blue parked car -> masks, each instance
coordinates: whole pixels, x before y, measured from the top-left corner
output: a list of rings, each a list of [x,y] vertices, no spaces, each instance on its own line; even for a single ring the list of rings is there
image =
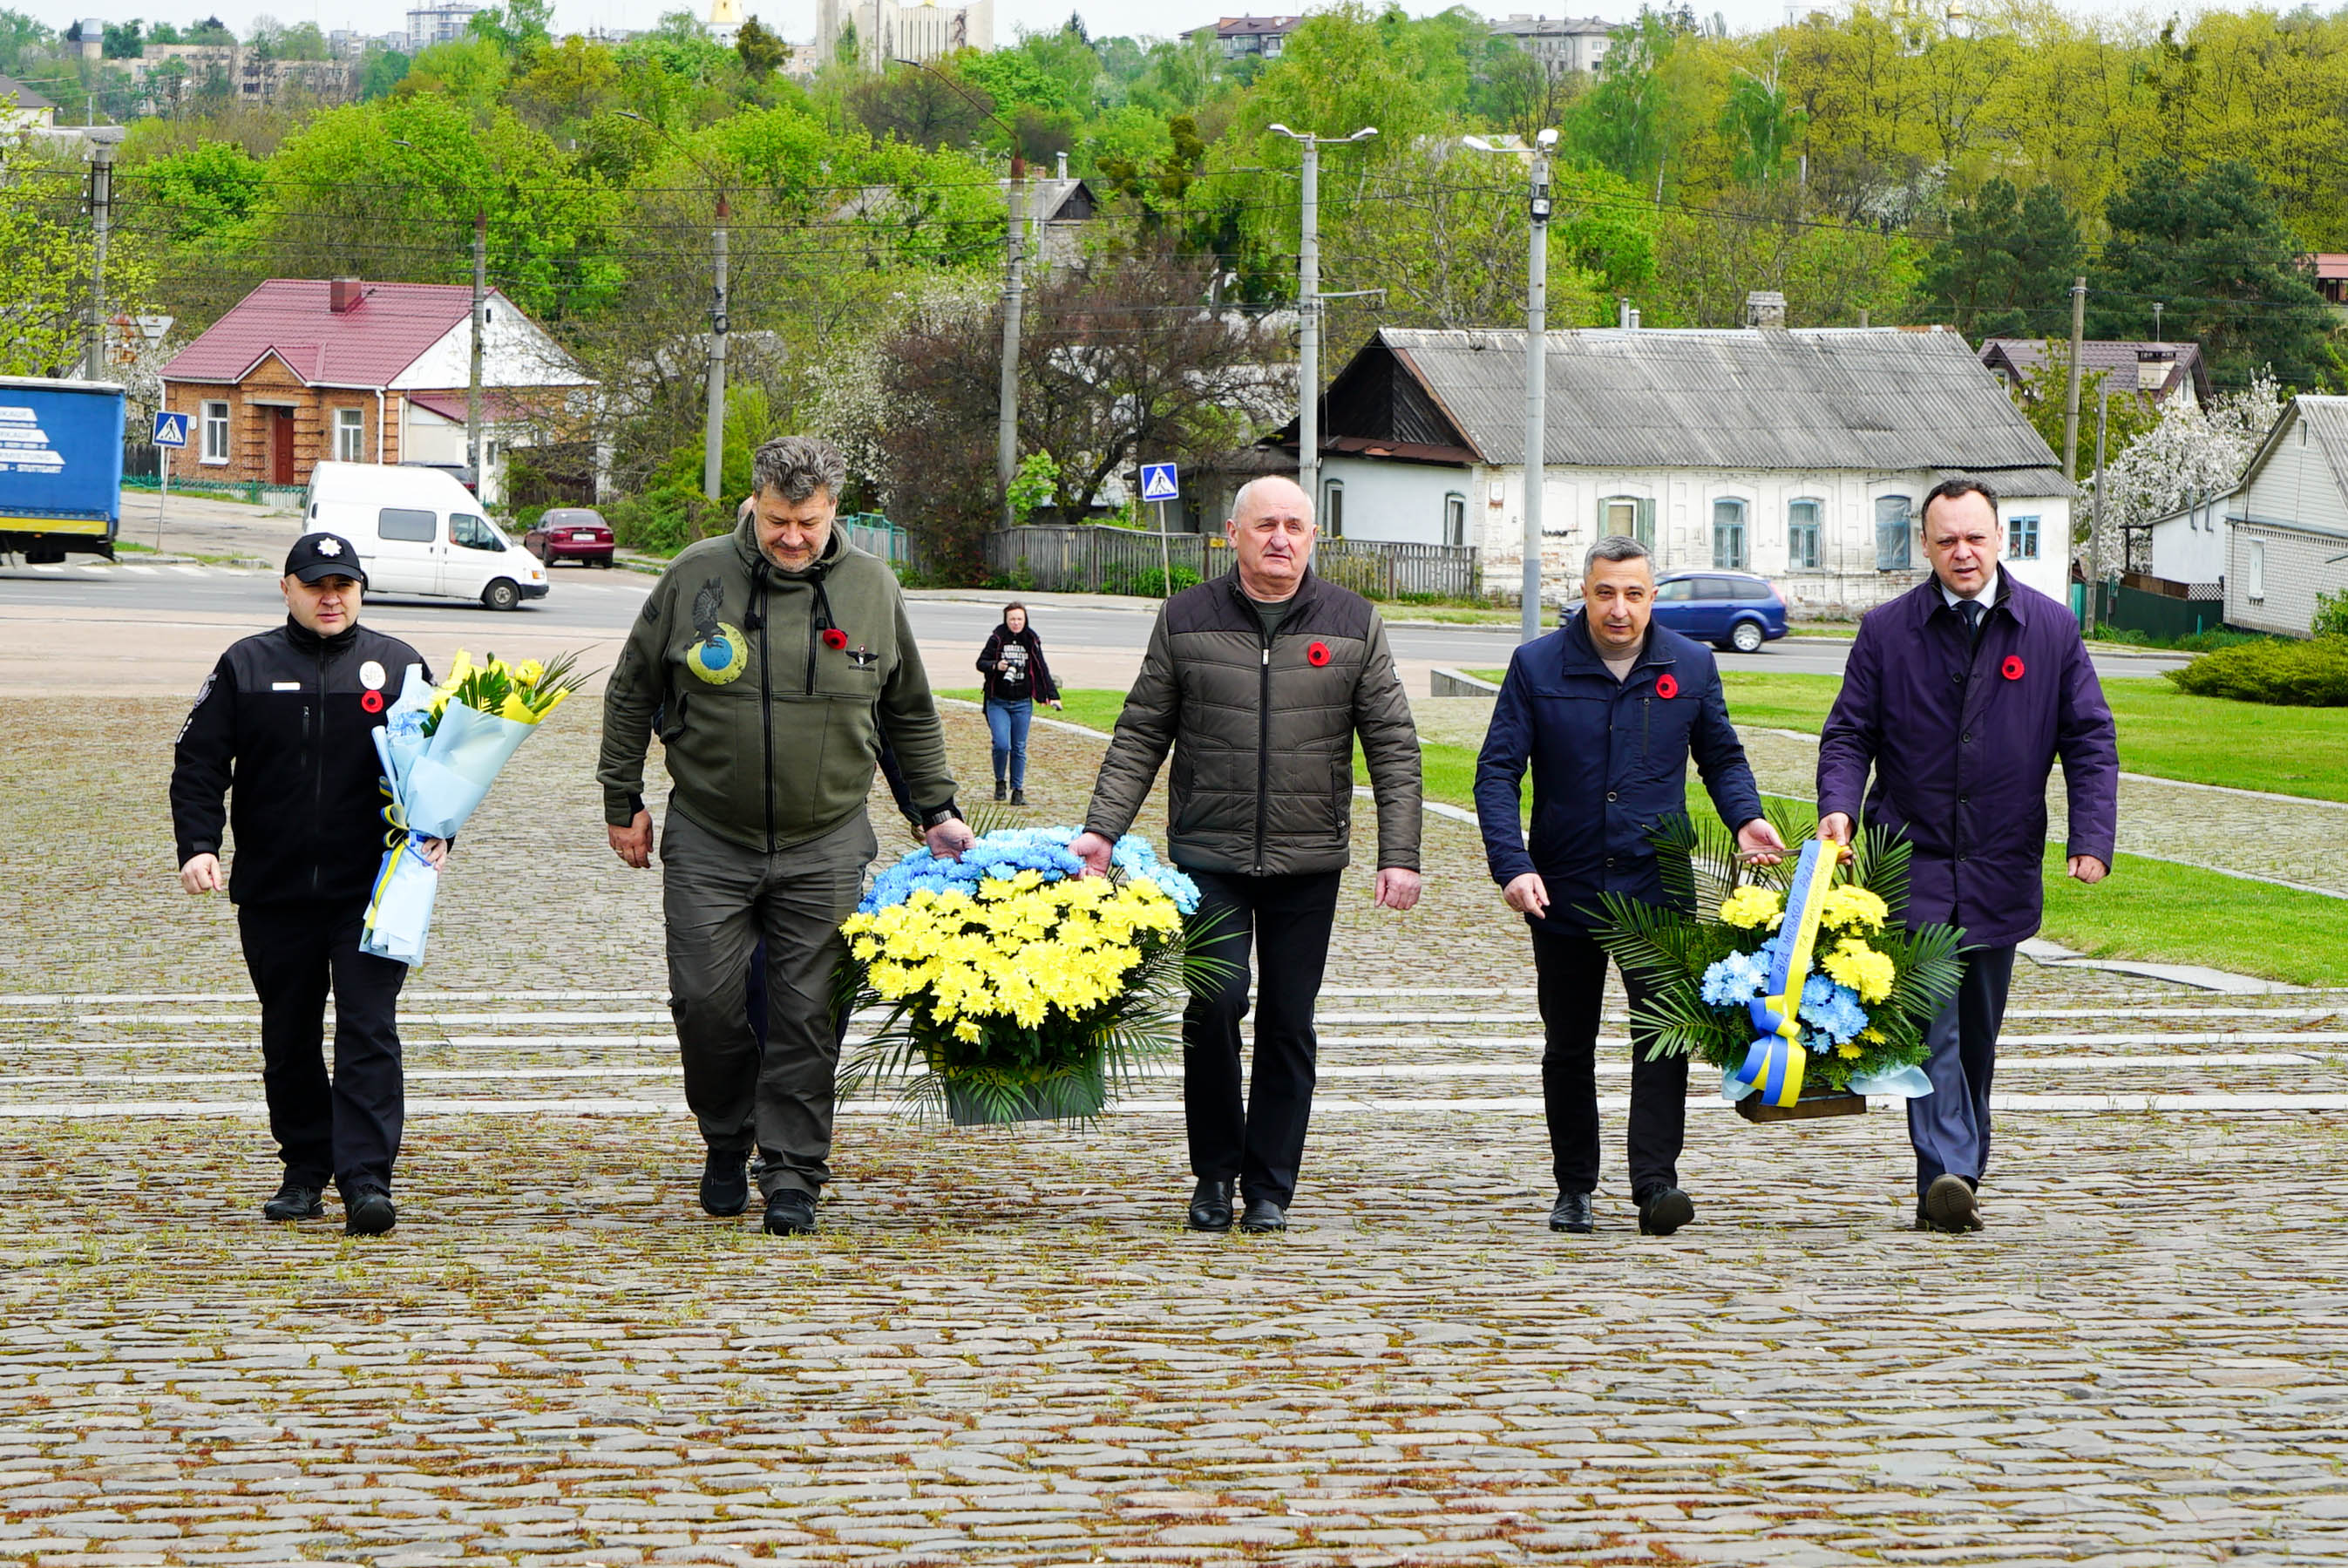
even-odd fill
[[[1653,610],[1654,622],[1692,639],[1710,643],[1723,651],[1751,653],[1787,634],[1786,603],[1771,583],[1755,574],[1724,571],[1686,571],[1663,573],[1658,578]]]

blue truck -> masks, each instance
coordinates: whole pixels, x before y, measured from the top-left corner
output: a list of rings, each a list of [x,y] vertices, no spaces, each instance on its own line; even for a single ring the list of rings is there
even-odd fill
[[[15,552],[29,563],[60,563],[70,552],[112,558],[119,523],[125,423],[125,388],[118,384],[0,377],[0,552]]]

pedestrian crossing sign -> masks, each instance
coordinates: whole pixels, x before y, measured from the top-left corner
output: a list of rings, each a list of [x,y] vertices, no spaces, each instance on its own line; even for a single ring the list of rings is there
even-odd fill
[[[183,448],[187,443],[189,417],[183,413],[159,411],[155,417],[151,445],[169,448]]]
[[[1146,502],[1170,501],[1179,499],[1176,465],[1172,463],[1146,464],[1142,468],[1142,500]]]

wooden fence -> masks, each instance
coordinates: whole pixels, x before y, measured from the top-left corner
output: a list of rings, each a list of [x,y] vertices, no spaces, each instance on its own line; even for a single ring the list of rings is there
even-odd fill
[[[1164,596],[1164,569],[1170,563],[1176,590],[1230,569],[1231,547],[1221,535],[1144,531],[1094,525],[1029,525],[989,533],[984,545],[991,575],[1045,592],[1088,592]],[[1475,548],[1323,538],[1315,544],[1313,569],[1323,578],[1375,599],[1476,597],[1479,592],[1478,552]]]

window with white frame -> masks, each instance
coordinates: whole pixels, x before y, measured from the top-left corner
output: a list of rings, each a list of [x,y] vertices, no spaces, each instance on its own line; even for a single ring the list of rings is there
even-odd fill
[[[1444,497],[1444,511],[1443,538],[1446,544],[1455,548],[1466,545],[1467,520],[1467,500],[1463,493],[1450,492]]]
[[[361,409],[345,407],[335,410],[335,449],[337,460],[348,462],[365,462],[364,413]]]
[[[2040,557],[2040,517],[2032,515],[2010,517],[2007,523],[2008,543],[2006,553],[2009,558],[2019,561],[2037,561]]]
[[[1822,528],[1823,503],[1816,499],[1797,499],[1788,503],[1788,568],[1795,570],[1818,570],[1823,560]]]
[[[1911,564],[1911,498],[1905,495],[1888,495],[1878,498],[1875,503],[1877,569],[1886,571],[1909,569]]]
[[[1746,529],[1746,503],[1741,500],[1725,498],[1715,500],[1713,511],[1713,566],[1718,569],[1743,570],[1747,566]]]
[[[2244,575],[2246,595],[2251,602],[2261,602],[2265,599],[2264,583],[2264,543],[2259,541],[2249,541],[2247,545],[2246,568]]]
[[[1344,482],[1334,479],[1324,481],[1320,531],[1324,537],[1342,538],[1344,534]]]
[[[201,404],[201,460],[205,463],[224,464],[231,460],[230,441],[230,405],[225,401],[206,401]]]

